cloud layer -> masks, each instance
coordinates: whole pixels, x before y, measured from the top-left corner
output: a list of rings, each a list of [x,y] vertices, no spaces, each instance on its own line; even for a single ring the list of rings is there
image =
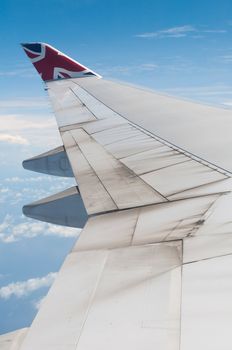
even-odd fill
[[[20,114],[4,114],[0,116],[0,141],[11,143],[16,143],[25,145],[34,144],[40,144],[45,137],[48,142],[57,135],[57,130],[56,126],[55,119],[50,116],[44,115],[44,114],[26,117]],[[56,140],[58,139],[56,136]]]
[[[18,298],[21,298],[29,295],[35,291],[41,288],[48,287],[53,283],[57,273],[51,272],[45,276],[37,278],[32,278],[25,281],[23,281],[13,282],[5,286],[1,287],[0,288],[0,298],[5,299],[5,300],[10,298],[14,296]]]
[[[20,98],[12,100],[0,100],[1,113],[0,116],[0,141],[7,143],[24,145],[41,145],[46,140],[47,145],[57,145],[60,141],[59,135],[54,117],[50,112],[48,105],[48,101],[44,98],[39,97],[35,98]]]
[[[39,236],[55,236],[68,238],[72,237],[76,237],[80,234],[81,230],[76,228],[55,225],[43,222],[35,221],[27,219],[20,223],[16,224],[14,218],[9,214],[7,214],[4,219],[0,225],[0,242],[5,243],[12,243],[20,240],[24,238],[33,238]]]
[[[12,144],[27,145],[29,144],[29,142],[26,138],[16,134],[16,135],[9,134],[7,133],[0,133],[0,142],[4,142]]]

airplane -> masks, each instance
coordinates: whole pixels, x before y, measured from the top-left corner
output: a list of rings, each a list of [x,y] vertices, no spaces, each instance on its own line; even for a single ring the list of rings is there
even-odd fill
[[[52,105],[63,144],[58,148],[23,161],[24,169],[62,177],[75,177],[76,186],[54,195],[25,206],[22,211],[29,217],[61,225],[83,228],[73,248],[65,260],[55,281],[30,327],[0,336],[0,346],[5,350],[93,350],[119,349],[148,350],[207,350],[226,350],[232,347],[231,329],[232,313],[231,295],[232,289],[232,181],[231,177],[232,165],[232,114],[231,110],[209,106],[169,96],[143,88],[104,79],[100,75],[47,44],[37,43],[22,43],[23,49],[43,80]]]

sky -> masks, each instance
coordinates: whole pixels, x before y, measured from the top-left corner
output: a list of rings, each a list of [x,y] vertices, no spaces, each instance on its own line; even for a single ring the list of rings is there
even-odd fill
[[[56,226],[26,218],[22,214],[21,208],[25,204],[58,192],[75,184],[73,179],[58,178],[30,172],[23,169],[21,165],[23,160],[61,145],[61,140],[57,130],[55,120],[43,84],[19,45],[20,42],[40,41],[49,43],[98,73],[105,78],[124,81],[209,104],[219,105],[223,108],[232,108],[232,2],[224,0],[184,1],[176,0],[134,1],[124,0],[38,0],[0,0],[0,42],[1,46],[0,67],[0,207],[0,334],[30,325],[57,273],[65,257],[78,237],[80,230]]]

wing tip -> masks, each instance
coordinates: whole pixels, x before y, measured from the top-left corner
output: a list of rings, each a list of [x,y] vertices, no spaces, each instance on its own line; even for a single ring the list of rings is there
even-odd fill
[[[20,44],[28,57],[31,61],[43,80],[45,81],[49,81],[61,79],[75,78],[79,78],[93,76],[97,78],[102,78],[99,74],[93,71],[76,61],[69,57],[50,45],[46,43],[42,42],[25,42]]]

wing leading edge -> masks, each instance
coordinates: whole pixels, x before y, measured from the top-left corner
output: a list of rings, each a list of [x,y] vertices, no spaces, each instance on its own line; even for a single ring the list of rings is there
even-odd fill
[[[73,75],[60,77],[46,83],[64,145],[64,150],[69,161],[87,212],[90,216],[75,246],[66,259],[56,280],[23,343],[22,350],[37,349],[93,349],[106,349],[110,348],[175,350],[180,349],[201,349],[218,342],[221,332],[208,332],[206,340],[196,322],[196,309],[201,316],[202,321],[208,324],[208,312],[203,295],[192,295],[192,282],[200,276],[202,271],[209,276],[208,264],[216,259],[219,267],[232,252],[230,232],[232,228],[230,210],[232,199],[232,184],[227,154],[222,160],[217,154],[214,160],[208,152],[208,145],[201,150],[201,139],[198,153],[192,138],[184,143],[183,135],[191,126],[190,134],[199,128],[199,118],[209,127],[209,116],[212,112],[212,129],[219,120],[217,114],[219,110],[182,101],[99,79],[93,75],[85,75],[77,78]],[[209,130],[208,139],[214,147],[224,148],[230,141],[225,135],[225,140],[218,138],[215,146],[211,139],[215,130]],[[227,338],[227,328],[222,317],[211,319],[211,328],[220,328],[220,323],[224,325],[223,337]],[[230,126],[230,112],[222,110],[220,117]],[[195,300],[195,309],[188,310],[189,301]],[[207,295],[211,294],[214,305],[216,296],[209,290]],[[167,121],[171,118],[177,125]],[[232,269],[227,276],[232,278]],[[220,304],[222,314],[224,305]],[[183,136],[178,129],[182,128]]]

